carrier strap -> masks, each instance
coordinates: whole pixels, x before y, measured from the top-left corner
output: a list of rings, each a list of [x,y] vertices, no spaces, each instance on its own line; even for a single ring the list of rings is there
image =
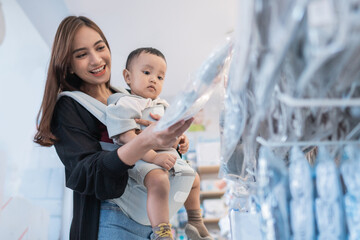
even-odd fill
[[[92,97],[91,96],[80,91],[63,91],[58,95],[58,99],[62,97],[63,96],[68,96],[73,98],[74,99],[84,107],[101,122],[106,126],[106,117],[105,113],[106,109],[106,105],[98,100]],[[112,89],[118,92],[124,93],[128,94],[128,91],[121,87],[115,87],[111,86]]]
[[[62,92],[58,95],[58,99],[62,97],[63,96],[68,96],[74,99],[84,107],[101,122],[105,125],[106,125],[106,118],[105,113],[106,105],[101,102],[98,100],[80,91],[65,91],[63,92]]]
[[[103,150],[110,151],[111,151],[115,150],[119,148],[119,145],[107,142],[106,142],[101,141],[99,142]]]

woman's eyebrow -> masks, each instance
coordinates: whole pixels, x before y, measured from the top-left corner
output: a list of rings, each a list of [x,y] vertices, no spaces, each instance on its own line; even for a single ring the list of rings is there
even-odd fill
[[[94,46],[95,46],[100,43],[105,41],[101,40],[97,40],[99,41],[95,42]]]
[[[72,52],[73,54],[80,51],[85,50],[87,49],[85,48],[80,48],[76,49]],[[102,40],[97,40],[99,41],[95,42],[94,46],[95,46],[100,43],[104,41]]]
[[[85,50],[87,49],[85,48],[80,48],[76,49],[72,52],[73,54],[80,51]]]

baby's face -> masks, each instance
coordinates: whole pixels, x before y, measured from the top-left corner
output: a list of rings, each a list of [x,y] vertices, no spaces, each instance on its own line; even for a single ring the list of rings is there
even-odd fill
[[[156,99],[161,93],[166,71],[167,68],[165,60],[159,56],[148,53],[142,52],[137,58],[133,59],[129,71],[129,75],[124,79],[131,88],[131,93],[142,97],[147,98]]]

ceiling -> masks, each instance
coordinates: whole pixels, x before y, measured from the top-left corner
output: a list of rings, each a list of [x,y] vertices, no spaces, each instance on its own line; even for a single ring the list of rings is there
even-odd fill
[[[16,0],[47,44],[51,46],[56,29],[61,20],[68,15],[84,15],[95,21],[104,32],[109,42],[112,53],[112,84],[125,86],[121,74],[128,54],[135,48],[149,46],[157,48],[162,51],[167,59],[168,69],[164,85],[162,97],[172,97],[181,89],[185,87],[189,75],[196,71],[200,65],[209,55],[212,51],[225,42],[226,37],[233,31],[235,26],[237,5],[235,0],[184,0],[180,1],[170,0],[134,0],[130,1],[120,0],[104,0],[100,1],[90,0]]]

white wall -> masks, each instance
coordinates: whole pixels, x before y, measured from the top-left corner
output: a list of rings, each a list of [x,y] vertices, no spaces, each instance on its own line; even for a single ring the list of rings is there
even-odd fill
[[[4,167],[6,171],[1,171],[0,189],[5,188],[0,193],[0,222],[4,218],[9,208],[14,209],[11,213],[11,218],[4,221],[9,225],[5,226],[3,220],[0,232],[0,239],[18,239],[23,233],[25,237],[35,236],[39,239],[54,239],[55,235],[59,236],[60,228],[63,187],[63,169],[52,148],[40,148],[31,142],[35,131],[35,121],[37,112],[40,106],[50,51],[48,46],[37,30],[29,20],[18,3],[13,0],[1,0],[5,23],[5,37],[3,42],[0,46],[0,79],[1,83],[0,92],[0,107],[1,111],[0,126],[0,167]],[[34,222],[34,208],[40,215],[40,211],[44,214]],[[15,204],[25,204],[27,208],[18,208]],[[14,238],[7,237],[12,235]]]
[[[31,143],[35,130],[35,120],[42,98],[50,52],[51,43],[57,26],[62,18],[68,14],[85,15],[93,19],[102,28],[110,43],[113,61],[112,80],[114,85],[124,85],[121,74],[128,53],[137,47],[150,46],[158,48],[165,54],[168,64],[168,72],[162,96],[170,99],[183,88],[189,75],[195,71],[215,47],[223,43],[235,24],[235,0],[194,0],[179,1],[157,0],[150,1],[146,0],[127,1],[105,0],[101,1],[89,0],[31,0],[1,0],[5,20],[5,37],[0,47],[0,107],[1,111],[0,130],[0,209],[4,208],[7,202],[14,197],[22,197],[31,204],[42,207],[49,216],[49,227],[48,239],[57,239],[60,231],[62,201],[63,170],[53,148],[43,148]],[[3,235],[0,230],[0,240]],[[214,119],[219,118],[215,113]]]
[[[6,172],[10,179],[12,173],[20,172],[29,166],[33,147],[32,140],[35,128],[35,119],[40,103],[43,90],[46,68],[50,52],[48,47],[15,1],[9,0],[2,0],[2,4],[5,18],[6,30],[4,41],[0,47],[0,64],[1,68],[0,75],[1,84],[0,93],[0,106],[2,114],[0,128],[0,145],[6,153],[10,171]],[[18,179],[12,179],[7,190],[8,194],[16,193],[19,184]]]
[[[196,71],[204,59],[206,59],[212,50],[225,42],[226,38],[234,28],[236,20],[236,0],[183,0],[179,1],[159,0],[104,0],[100,2],[96,0],[30,0],[16,0],[23,8],[34,25],[47,42],[52,38],[63,11],[73,15],[83,15],[91,18],[98,24],[105,34],[109,42],[112,53],[112,84],[125,86],[122,75],[127,55],[135,48],[149,46],[157,48],[163,52],[167,59],[168,65],[168,70],[163,90],[162,97],[169,99],[182,89],[190,74]]]

